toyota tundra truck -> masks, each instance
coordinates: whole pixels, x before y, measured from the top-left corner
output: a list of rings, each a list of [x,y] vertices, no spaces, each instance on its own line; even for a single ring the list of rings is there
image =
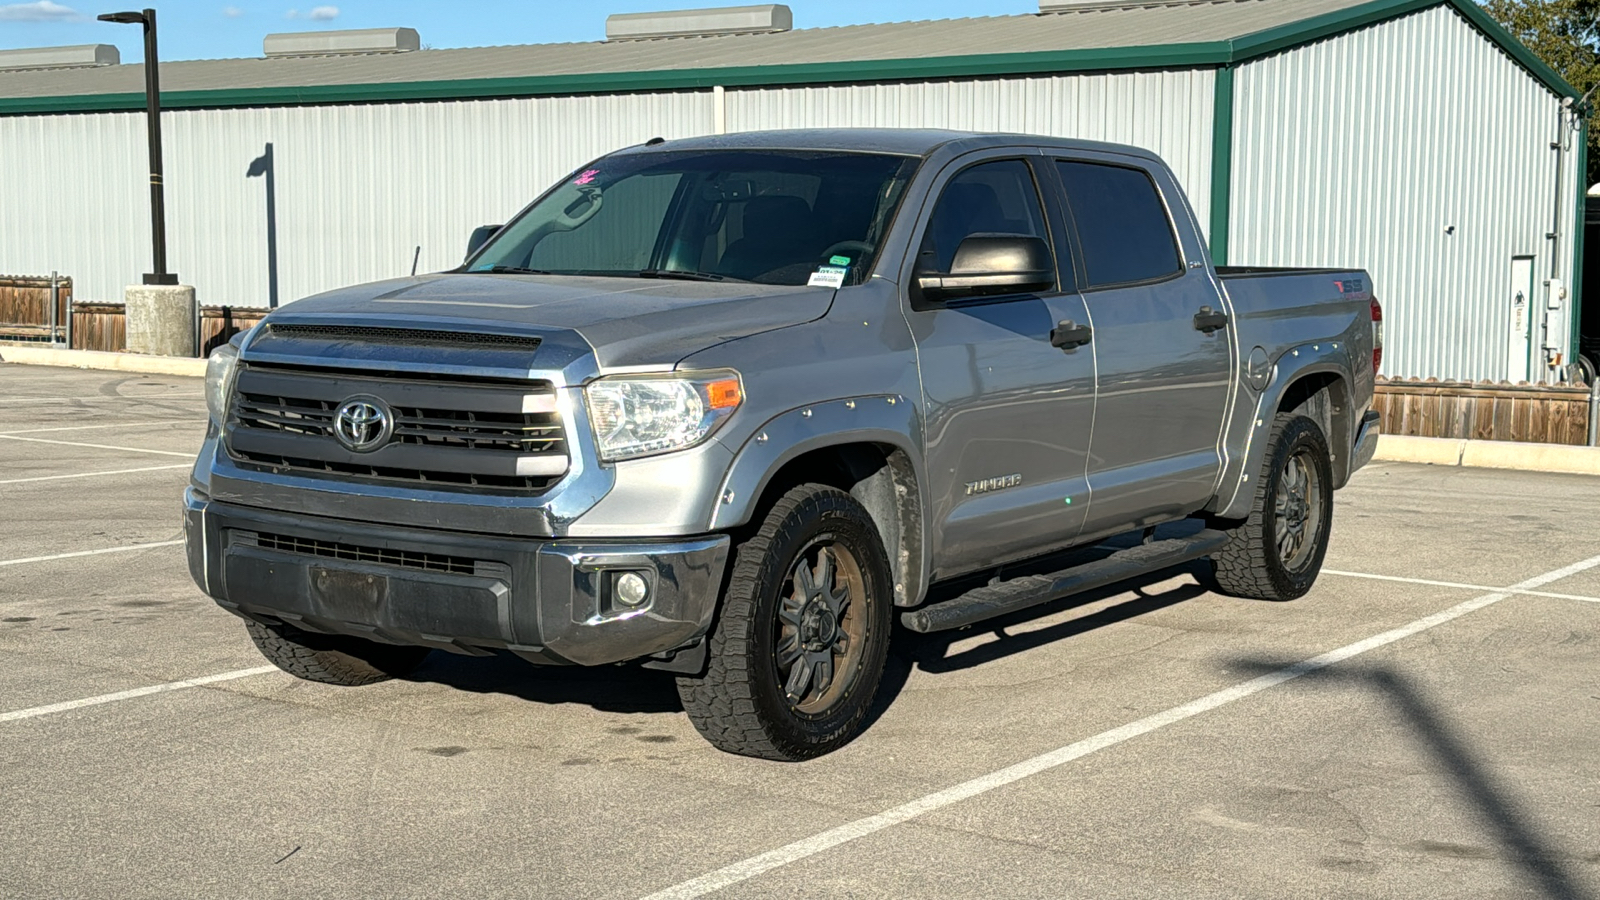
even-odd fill
[[[1215,268],[1195,216],[1172,172],[1155,154],[1134,147],[1037,137],[915,130],[803,130],[646,142],[583,165],[505,224],[477,230],[458,269],[333,291],[288,304],[209,358],[207,435],[184,497],[188,564],[196,584],[243,623],[267,659],[302,679],[351,686],[408,674],[433,650],[590,667],[628,662],[673,674],[691,721],[716,748],[752,756],[794,761],[828,753],[856,737],[877,691],[895,624],[918,633],[955,629],[1179,564],[1192,564],[1213,589],[1241,597],[1288,601],[1311,589],[1327,548],[1335,491],[1372,457],[1379,428],[1370,408],[1381,348],[1381,310],[1362,270]],[[1123,550],[1053,571],[1006,578],[1006,567],[1127,534]]]

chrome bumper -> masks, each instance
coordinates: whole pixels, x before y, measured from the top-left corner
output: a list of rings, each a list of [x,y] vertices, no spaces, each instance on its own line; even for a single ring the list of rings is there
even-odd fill
[[[246,619],[287,622],[309,631],[352,635],[388,643],[416,645],[475,655],[503,648],[538,662],[595,665],[649,657],[661,663],[699,642],[711,626],[730,541],[725,534],[667,541],[538,540],[361,523],[218,503],[190,488],[184,497],[189,568],[196,583],[223,607]],[[628,609],[612,596],[611,582],[623,572],[639,573],[651,588],[643,606]]]
[[[1373,459],[1381,432],[1379,412],[1369,410],[1363,417],[1358,430],[1351,458],[1349,473],[1351,474],[1363,467]]]

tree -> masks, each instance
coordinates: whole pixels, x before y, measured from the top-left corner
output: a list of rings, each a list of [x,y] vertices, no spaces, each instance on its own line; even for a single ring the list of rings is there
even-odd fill
[[[1481,6],[1513,35],[1581,92],[1587,92],[1600,83],[1600,0],[1480,0]],[[1600,183],[1600,126],[1590,118],[1587,184]],[[1600,91],[1589,102],[1589,113],[1599,104]]]

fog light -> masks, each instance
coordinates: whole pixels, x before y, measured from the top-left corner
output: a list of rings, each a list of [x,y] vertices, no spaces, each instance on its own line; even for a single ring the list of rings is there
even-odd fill
[[[619,605],[630,608],[636,608],[645,604],[649,595],[649,587],[644,577],[637,573],[627,572],[616,576],[613,586],[614,598]]]

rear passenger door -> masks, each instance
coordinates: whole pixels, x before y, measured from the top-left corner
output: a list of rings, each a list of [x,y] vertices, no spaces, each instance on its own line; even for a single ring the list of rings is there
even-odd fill
[[[924,392],[926,458],[930,484],[930,537],[935,577],[958,574],[1065,545],[1078,537],[1087,507],[1086,462],[1094,411],[1094,361],[1089,347],[1058,348],[1052,344],[1052,331],[1066,319],[1083,326],[1088,316],[1076,288],[1075,270],[1058,205],[1043,204],[1039,185],[1053,183],[1048,161],[1036,151],[1010,150],[965,157],[942,172],[931,193],[905,275],[907,317],[916,342]],[[1058,285],[1039,293],[967,297],[927,303],[911,286],[917,265],[946,272],[962,240],[974,234],[1017,234],[1040,238],[1053,246]]]
[[[1054,159],[1054,168],[1067,201],[1083,269],[1083,294],[1091,321],[1097,370],[1096,413],[1087,474],[1092,500],[1085,536],[1189,513],[1208,503],[1220,471],[1219,441],[1228,403],[1232,353],[1230,329],[1199,330],[1196,317],[1204,308],[1225,311],[1202,255],[1204,249],[1188,221],[1180,232],[1173,219],[1188,212],[1166,170],[1131,157],[1108,154]]]

